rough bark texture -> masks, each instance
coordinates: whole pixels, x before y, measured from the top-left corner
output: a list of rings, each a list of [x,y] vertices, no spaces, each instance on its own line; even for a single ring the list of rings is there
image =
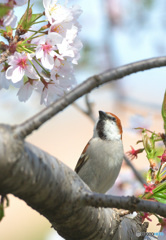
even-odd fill
[[[82,194],[91,192],[89,188],[82,181],[77,174],[68,167],[50,155],[34,146],[24,141],[20,138],[16,138],[13,132],[14,128],[6,125],[0,125],[0,194],[2,195],[10,193],[22,199],[30,206],[48,219],[52,225],[59,233],[63,237],[68,240],[74,240],[107,239],[121,239],[125,240],[132,239],[137,239],[136,234],[137,230],[142,231],[143,226],[135,220],[127,219],[126,218],[120,219],[118,214],[113,209],[97,208],[81,205],[78,197]],[[124,235],[124,231],[126,232],[125,238]]]

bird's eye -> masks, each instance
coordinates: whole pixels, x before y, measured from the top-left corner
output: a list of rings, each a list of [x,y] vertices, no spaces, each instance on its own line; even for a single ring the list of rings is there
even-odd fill
[[[112,116],[108,116],[109,120],[116,122],[116,118]]]

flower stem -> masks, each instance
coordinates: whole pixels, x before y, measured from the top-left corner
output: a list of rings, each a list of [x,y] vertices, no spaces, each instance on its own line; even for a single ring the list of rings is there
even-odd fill
[[[39,61],[38,62],[36,58],[33,58],[33,59],[43,70],[48,76],[50,75],[49,71],[48,71],[41,65]]]
[[[30,4],[30,0],[28,0],[27,12],[26,17],[26,25],[27,27],[28,16]]]
[[[35,66],[34,65],[32,61],[30,59],[29,61],[33,67],[40,78],[42,78],[42,77]]]

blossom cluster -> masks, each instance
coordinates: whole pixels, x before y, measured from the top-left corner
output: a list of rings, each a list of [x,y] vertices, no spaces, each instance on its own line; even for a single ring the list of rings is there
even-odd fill
[[[28,6],[26,11],[19,22],[14,35],[11,27],[6,27],[6,31],[1,31],[1,35],[8,40],[9,44],[1,43],[0,45],[1,55],[5,52],[9,52],[6,61],[1,61],[0,68],[0,89],[3,88],[8,89],[10,85],[20,89],[17,94],[20,101],[25,101],[29,99],[34,89],[41,94],[41,104],[47,105],[59,98],[72,89],[76,84],[73,68],[73,64],[76,64],[80,56],[80,51],[82,47],[82,43],[78,37],[78,33],[82,29],[78,22],[78,18],[82,12],[79,6],[76,5],[69,7],[59,4],[57,0],[43,0],[43,5],[45,10],[44,13],[38,14],[33,14],[30,5],[30,1],[28,1]],[[19,0],[13,1],[19,5]],[[42,19],[38,25],[38,21],[42,16]],[[21,3],[24,4],[27,2],[26,0]],[[7,0],[4,2],[12,2]]]

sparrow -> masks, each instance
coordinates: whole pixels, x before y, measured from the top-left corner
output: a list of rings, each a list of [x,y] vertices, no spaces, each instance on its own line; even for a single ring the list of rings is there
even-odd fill
[[[113,185],[119,173],[121,167],[124,154],[123,148],[122,137],[122,127],[120,119],[112,113],[107,112],[99,111],[99,117],[95,124],[94,129],[93,136],[87,144],[84,149],[79,159],[75,168],[76,172],[85,183],[89,186],[92,191],[100,193],[106,193]]]

